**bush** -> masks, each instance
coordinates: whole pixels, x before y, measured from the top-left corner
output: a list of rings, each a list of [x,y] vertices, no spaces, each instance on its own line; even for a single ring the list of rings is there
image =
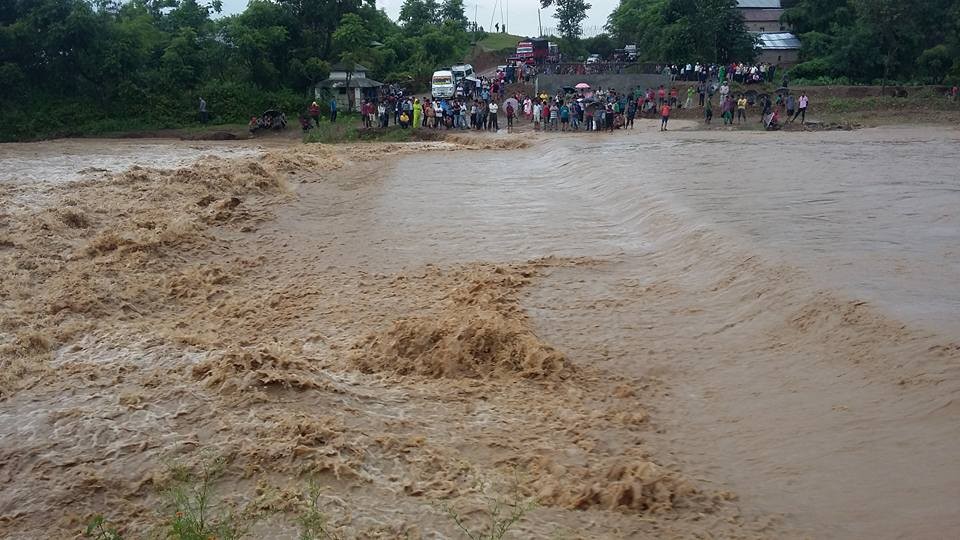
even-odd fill
[[[954,63],[954,59],[945,45],[941,44],[923,51],[917,60],[918,67],[921,75],[925,78],[925,82],[933,84],[938,84],[942,82],[948,73]]]
[[[789,71],[792,78],[798,79],[815,80],[822,77],[829,77],[831,74],[831,64],[824,58],[817,58],[812,60],[800,63],[795,66]]]

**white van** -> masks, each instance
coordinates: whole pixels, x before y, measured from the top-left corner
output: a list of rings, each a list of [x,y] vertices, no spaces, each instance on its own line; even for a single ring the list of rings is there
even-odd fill
[[[452,66],[451,70],[454,78],[454,82],[458,82],[462,79],[469,78],[473,77],[474,73],[474,69],[472,65],[468,64],[461,64]]]
[[[434,72],[432,79],[431,92],[434,99],[450,98],[454,97],[456,87],[452,70],[439,70]]]

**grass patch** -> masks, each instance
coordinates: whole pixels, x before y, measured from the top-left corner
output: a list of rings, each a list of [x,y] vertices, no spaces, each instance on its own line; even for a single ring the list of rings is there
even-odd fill
[[[181,465],[172,465],[169,470],[171,484],[164,491],[164,497],[167,501],[169,509],[164,527],[166,537],[175,540],[206,540],[213,537],[222,540],[235,540],[245,536],[246,530],[243,521],[231,511],[220,508],[214,489],[214,484],[223,474],[227,463],[222,457],[205,457],[198,467],[194,468]]]
[[[960,103],[941,96],[936,96],[929,93],[903,98],[883,96],[876,96],[860,98],[829,98],[819,106],[827,112],[839,113],[857,111],[947,111],[960,109]]]
[[[123,540],[117,529],[108,524],[106,518],[102,515],[97,515],[92,518],[84,532],[84,537],[96,540]]]
[[[523,36],[501,33],[492,33],[476,43],[483,50],[487,52],[501,51],[507,49],[515,50],[518,41],[525,39]]]
[[[324,121],[304,134],[304,143],[319,143],[330,144],[356,142],[406,142],[418,139],[415,134],[417,130],[411,128],[403,129],[398,126],[391,126],[387,128],[359,128],[360,120],[358,115],[344,115],[335,123]]]
[[[300,528],[299,540],[339,540],[339,536],[332,532],[328,517],[320,508],[319,500],[322,495],[322,487],[316,481],[312,481],[303,495],[305,508],[297,518],[297,522]]]

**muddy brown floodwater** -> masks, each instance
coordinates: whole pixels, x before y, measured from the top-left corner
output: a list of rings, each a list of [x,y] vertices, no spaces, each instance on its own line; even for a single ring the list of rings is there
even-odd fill
[[[95,514],[104,514],[133,538],[148,536],[170,518],[161,493],[171,485],[170,462],[196,467],[213,454],[228,465],[217,485],[218,503],[248,517],[251,537],[295,538],[308,480],[321,485],[320,506],[338,535],[349,538],[456,538],[461,533],[443,508],[451,508],[473,529],[489,524],[496,502],[535,501],[508,538],[806,537],[827,538],[945,538],[960,527],[960,369],[960,176],[960,131],[936,128],[888,128],[831,133],[656,132],[651,122],[635,133],[607,136],[458,138],[437,143],[258,147],[245,143],[195,145],[151,141],[139,150],[102,141],[37,143],[0,149],[0,356],[0,534],[12,538],[72,537]]]

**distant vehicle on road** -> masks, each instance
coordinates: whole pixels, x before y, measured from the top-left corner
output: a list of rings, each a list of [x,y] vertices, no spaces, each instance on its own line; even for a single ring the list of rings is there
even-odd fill
[[[474,77],[474,67],[470,64],[459,64],[451,67],[451,69],[455,84],[462,79]]]
[[[592,54],[586,59],[586,64],[592,64],[599,63],[601,60],[601,56],[598,54]]]
[[[521,61],[527,64],[542,64],[546,62],[558,62],[560,59],[559,47],[557,43],[551,42],[545,39],[528,39],[518,42],[515,54],[511,55],[508,59],[510,61]]]
[[[633,44],[625,45],[624,49],[625,55],[627,60],[632,62],[637,60],[638,52],[637,45]]]

